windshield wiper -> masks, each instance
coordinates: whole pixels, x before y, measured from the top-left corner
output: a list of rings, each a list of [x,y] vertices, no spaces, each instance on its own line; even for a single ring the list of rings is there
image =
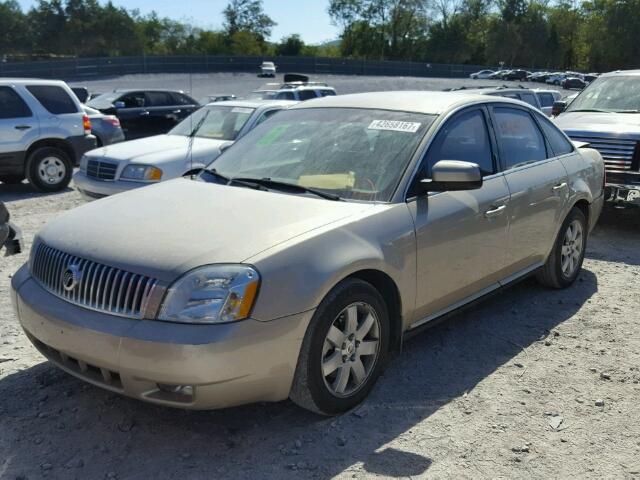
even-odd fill
[[[257,182],[241,179],[231,178],[221,174],[214,168],[204,169],[204,171],[212,175],[217,179],[221,181],[225,185],[231,185],[235,184],[244,186],[249,188],[261,190],[268,190]]]
[[[342,200],[340,196],[322,191],[311,187],[306,187],[296,184],[273,180],[267,177],[263,178],[235,177],[229,181],[233,182],[253,183],[264,187],[292,191],[302,193],[309,193],[325,199],[336,201]]]
[[[570,110],[567,110],[566,113],[577,112],[588,112],[607,113],[612,113],[612,111],[610,110],[596,109],[574,109]]]

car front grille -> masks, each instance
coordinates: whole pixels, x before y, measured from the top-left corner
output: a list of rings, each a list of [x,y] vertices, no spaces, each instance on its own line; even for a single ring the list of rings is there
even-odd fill
[[[109,314],[139,319],[143,318],[150,298],[158,283],[156,279],[108,266],[65,253],[41,243],[37,246],[31,262],[31,274],[45,290],[56,296],[73,304]]]
[[[636,150],[638,142],[636,140],[601,137],[586,136],[570,134],[570,138],[576,141],[589,143],[591,147],[600,152],[604,160],[607,171],[628,171],[634,169],[634,154]]]
[[[116,175],[118,164],[117,162],[101,160],[95,160],[91,159],[93,160],[88,160],[87,167],[87,176],[98,179],[103,180],[114,180]]]

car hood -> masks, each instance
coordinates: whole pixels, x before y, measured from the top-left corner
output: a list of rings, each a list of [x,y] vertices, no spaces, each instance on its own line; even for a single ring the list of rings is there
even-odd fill
[[[124,162],[130,162],[135,161],[136,164],[156,164],[160,162],[178,160],[207,158],[212,160],[219,155],[221,146],[230,143],[229,141],[202,138],[198,137],[188,137],[180,135],[169,135],[165,134],[141,139],[123,142],[96,149],[86,154],[93,159],[100,158]]]
[[[39,239],[49,246],[70,254],[137,273],[148,275],[169,283],[182,273],[201,265],[220,263],[237,263],[293,238],[375,207],[371,204],[333,201],[317,198],[214,184],[180,178],[170,181],[112,196],[75,208],[45,226],[38,235]]]
[[[570,134],[583,132],[587,135],[591,133],[609,133],[617,135],[628,135],[636,137],[640,137],[640,114],[592,112],[571,112],[570,111],[562,114],[554,119],[556,125],[564,131]]]

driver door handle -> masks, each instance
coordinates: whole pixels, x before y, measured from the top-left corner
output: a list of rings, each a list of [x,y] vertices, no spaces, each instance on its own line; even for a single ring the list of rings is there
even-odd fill
[[[148,116],[150,114],[149,111],[144,111],[140,113],[140,116]]]
[[[18,125],[14,127],[14,128],[18,130],[27,130],[31,128],[33,128],[29,125]]]
[[[568,186],[566,182],[563,182],[563,183],[556,185],[551,189],[554,191],[558,191]]]
[[[172,111],[172,114],[177,114],[181,113],[181,110],[179,109]]]
[[[506,208],[506,205],[501,205],[493,208],[485,212],[484,215],[487,218],[492,218],[500,215],[505,212]]]

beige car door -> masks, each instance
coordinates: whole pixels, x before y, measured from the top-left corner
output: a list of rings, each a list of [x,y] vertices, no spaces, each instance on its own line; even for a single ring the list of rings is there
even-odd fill
[[[488,128],[487,113],[483,107],[475,107],[459,113],[446,122],[435,137],[422,163],[416,179],[429,177],[431,167],[440,160],[461,160],[479,164],[484,175],[483,186],[476,190],[433,193],[426,196],[409,197],[408,206],[415,223],[417,250],[417,280],[416,313],[412,326],[417,326],[497,287],[505,266],[505,253],[507,238],[509,193],[504,175],[497,171],[495,148]]]
[[[500,159],[511,197],[509,213],[509,231],[507,251],[507,266],[510,275],[517,275],[524,271],[538,267],[546,260],[558,232],[569,194],[567,173],[562,163],[554,155],[532,114],[528,109],[515,106],[495,106],[490,109],[500,154]]]

